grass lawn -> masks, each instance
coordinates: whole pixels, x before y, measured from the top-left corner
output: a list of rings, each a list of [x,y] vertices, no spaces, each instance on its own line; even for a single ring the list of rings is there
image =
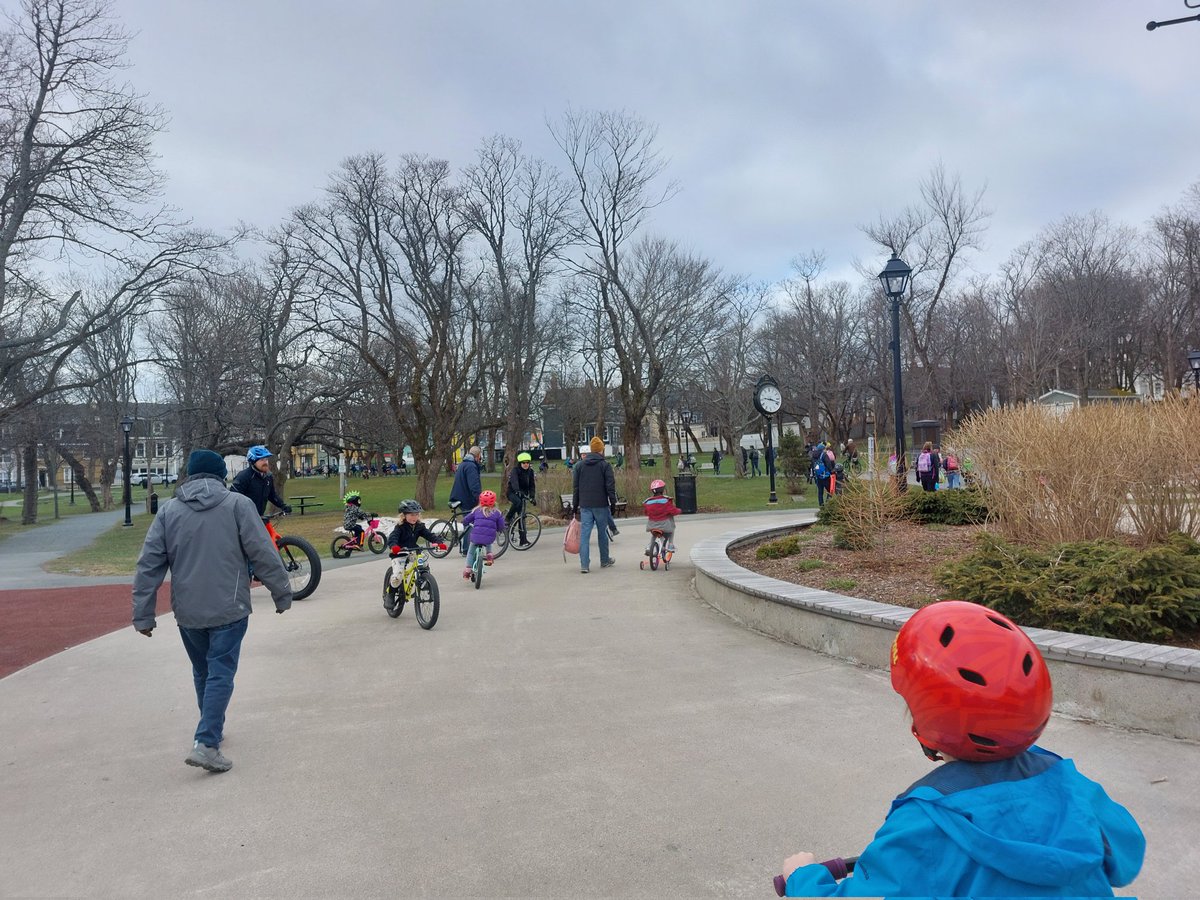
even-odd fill
[[[0,542],[10,535],[31,527],[37,527],[53,523],[55,510],[53,495],[50,491],[40,491],[38,503],[38,520],[34,526],[22,526],[21,521],[23,505],[23,496],[19,493],[0,493]],[[78,489],[75,493],[75,505],[70,505],[70,490],[60,489],[58,497],[58,516],[63,517],[91,513],[91,508],[83,492]],[[135,488],[134,500],[135,506],[139,498]]]
[[[310,541],[323,558],[329,558],[333,529],[341,524],[343,507],[337,478],[312,477],[289,480],[285,491],[294,509],[293,516],[274,522],[281,533],[297,535]],[[134,517],[134,526],[127,528],[119,524],[92,543],[46,565],[48,572],[117,576],[131,574],[151,519],[143,513]],[[739,479],[702,473],[697,476],[697,504],[699,513],[768,510],[769,478]],[[362,493],[364,510],[394,517],[399,501],[413,496],[415,481],[413,475],[384,478],[348,479],[348,488]],[[539,513],[551,518],[559,513],[558,494],[571,492],[570,472],[560,466],[538,476]],[[661,477],[660,470],[644,469],[635,482],[628,471],[617,473],[618,493],[627,498],[629,518],[639,518],[641,501],[649,494],[649,481]],[[442,475],[436,485],[434,507],[423,515],[426,522],[447,515],[452,476]],[[779,508],[807,508],[815,505],[815,494],[811,487],[801,503],[790,501],[783,479],[777,478]],[[504,505],[499,474],[483,473],[483,488],[495,490]],[[310,502],[323,504],[298,515],[300,496],[315,498]],[[166,501],[174,489],[159,487],[160,503]],[[135,488],[134,499],[135,509],[144,498],[144,493]],[[672,479],[666,478],[669,493],[674,494]]]

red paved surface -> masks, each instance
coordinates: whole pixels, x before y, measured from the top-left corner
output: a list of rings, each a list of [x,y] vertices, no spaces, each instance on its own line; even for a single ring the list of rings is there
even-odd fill
[[[131,629],[132,606],[131,585],[116,585],[8,591],[0,591],[0,678],[56,653],[108,633],[125,628]],[[157,609],[159,615],[169,612],[169,583],[159,589]]]

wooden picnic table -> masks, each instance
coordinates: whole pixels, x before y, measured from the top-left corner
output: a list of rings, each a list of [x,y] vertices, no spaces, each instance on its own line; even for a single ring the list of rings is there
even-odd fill
[[[305,502],[315,500],[316,495],[302,495],[289,498],[298,502],[299,508],[299,514],[303,516],[306,508],[311,508],[323,506],[324,502]]]

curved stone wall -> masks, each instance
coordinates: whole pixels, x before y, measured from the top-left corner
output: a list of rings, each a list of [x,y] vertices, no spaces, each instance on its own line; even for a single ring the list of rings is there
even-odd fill
[[[770,529],[733,530],[695,545],[690,555],[696,570],[695,585],[701,598],[733,619],[764,634],[850,662],[886,669],[894,634],[914,610],[796,585],[751,572],[729,559],[729,550],[743,544],[792,532],[815,522],[815,513],[806,513]],[[1068,716],[1195,741],[1200,739],[1200,651],[1127,641],[1112,640],[1034,628],[1025,629],[1046,658],[1054,681],[1055,711]]]

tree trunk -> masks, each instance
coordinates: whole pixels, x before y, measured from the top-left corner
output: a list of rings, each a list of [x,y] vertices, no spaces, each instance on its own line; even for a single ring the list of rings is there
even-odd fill
[[[31,443],[23,448],[22,455],[22,463],[24,472],[25,488],[23,497],[22,520],[22,525],[32,525],[37,523],[37,511],[38,489],[36,443]]]

